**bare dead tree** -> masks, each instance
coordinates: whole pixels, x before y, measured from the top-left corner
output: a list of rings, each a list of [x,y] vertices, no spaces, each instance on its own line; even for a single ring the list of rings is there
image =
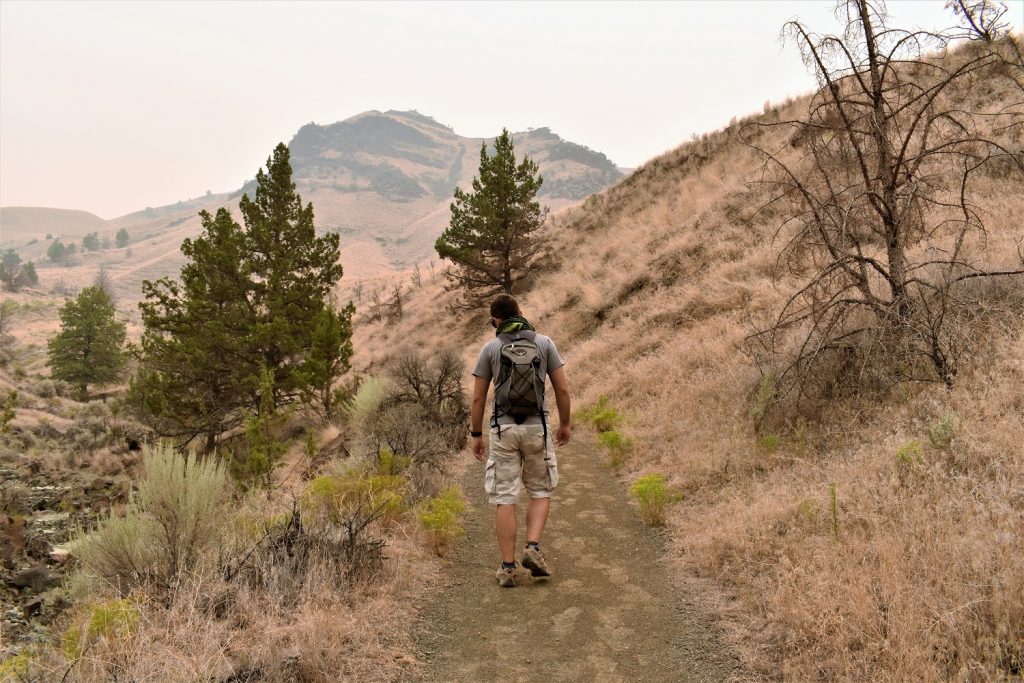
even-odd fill
[[[967,31],[967,37],[982,40],[988,43],[992,43],[1009,32],[1010,27],[1004,16],[1008,13],[1008,7],[1005,3],[991,0],[947,0],[946,7],[953,11],[954,15],[960,19]]]
[[[370,309],[371,313],[370,318],[372,320],[380,320],[383,316],[383,304],[381,296],[383,289],[380,287],[374,287],[370,294]]]
[[[114,282],[109,270],[105,264],[101,264],[99,269],[94,279],[93,286],[97,287],[105,292],[112,303],[116,303],[117,301]]]
[[[389,308],[389,320],[399,320],[403,317],[402,298],[401,283],[397,283],[393,286],[392,297]]]
[[[989,13],[970,13],[992,40],[952,49],[951,43],[964,29],[939,32],[907,31],[886,27],[884,5],[878,0],[841,0],[836,11],[846,13],[847,29],[843,36],[814,34],[797,21],[788,23],[783,33],[796,42],[820,82],[805,119],[760,123],[765,126],[791,128],[788,144],[779,150],[755,146],[766,158],[763,182],[769,197],[766,206],[784,206],[788,217],[775,236],[784,242],[778,266],[803,282],[771,321],[749,336],[748,345],[772,387],[773,402],[818,396],[842,383],[888,385],[905,381],[953,382],[963,344],[950,320],[969,303],[970,284],[981,278],[1011,278],[1024,284],[1024,256],[1007,254],[995,266],[987,250],[984,214],[972,185],[981,174],[998,175],[1010,192],[1024,189],[1024,156],[1019,145],[1024,127],[1024,107],[974,96],[981,83],[1004,82],[1011,93],[1020,93],[1024,68],[1016,42]]]
[[[420,268],[418,262],[414,266],[412,277],[412,283],[414,287],[419,288],[422,286],[421,273]]]
[[[394,364],[391,373],[395,381],[395,388],[385,403],[418,405],[425,413],[427,423],[443,433],[444,439],[449,448],[460,449],[465,441],[464,425],[469,416],[465,393],[462,386],[463,362],[459,354],[451,349],[443,348],[432,356],[415,353],[406,353],[400,356]]]

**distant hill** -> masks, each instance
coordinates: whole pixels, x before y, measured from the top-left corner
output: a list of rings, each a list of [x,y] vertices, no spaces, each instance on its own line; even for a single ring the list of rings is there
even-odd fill
[[[340,233],[345,280],[385,277],[436,258],[432,244],[448,222],[451,197],[456,185],[468,189],[479,165],[479,151],[485,139],[463,137],[429,117],[416,112],[370,111],[330,125],[306,124],[289,141],[296,183],[304,201],[313,202],[318,229]],[[88,285],[101,265],[106,267],[118,290],[124,308],[129,311],[140,296],[141,280],[177,275],[183,261],[179,248],[182,240],[200,233],[199,210],[227,206],[237,213],[237,200],[256,186],[251,179],[235,191],[207,195],[159,207],[151,207],[107,221],[86,212],[15,207],[3,209],[1,243],[18,248],[22,258],[36,260],[44,288],[57,279],[72,287]],[[544,182],[539,199],[554,211],[571,205],[619,181],[624,175],[604,154],[563,139],[546,127],[514,133],[517,156],[528,155],[538,162]],[[77,254],[69,267],[48,263],[46,234],[74,243],[93,230],[110,237],[124,227],[132,237],[128,248]],[[254,152],[253,172],[263,164],[271,149]]]
[[[66,237],[78,238],[94,231],[102,232],[109,230],[111,225],[105,220],[87,211],[36,207],[0,207],[0,246],[10,246],[36,239],[43,240],[48,233],[56,237]]]
[[[457,185],[467,189],[479,166],[479,151],[484,139],[463,137],[431,118],[415,112],[371,111],[331,125],[306,124],[289,142],[296,182],[304,200],[313,202],[319,227],[341,233],[343,247],[349,254],[361,254],[363,259],[342,258],[357,271],[369,274],[371,264],[384,263],[397,270],[433,257],[432,245],[448,221],[452,192]],[[544,183],[539,196],[542,202],[555,210],[577,202],[617,182],[624,174],[603,154],[564,140],[544,127],[514,134],[517,156],[528,155],[539,164]],[[242,189],[248,191],[255,185],[252,180]]]

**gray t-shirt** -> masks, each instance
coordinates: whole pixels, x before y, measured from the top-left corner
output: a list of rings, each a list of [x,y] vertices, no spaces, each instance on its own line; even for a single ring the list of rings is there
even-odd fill
[[[483,379],[496,381],[500,372],[501,360],[500,350],[504,342],[498,337],[494,337],[482,349],[472,375]],[[564,366],[564,362],[559,354],[553,341],[547,336],[537,333],[534,340],[541,359],[543,374],[548,375],[553,371]],[[503,416],[498,420],[502,424],[514,424],[514,419],[510,416]],[[540,416],[531,416],[526,419],[525,423],[540,423]]]

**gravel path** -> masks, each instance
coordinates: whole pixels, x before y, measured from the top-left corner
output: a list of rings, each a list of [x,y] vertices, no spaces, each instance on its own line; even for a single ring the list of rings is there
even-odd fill
[[[536,580],[522,574],[517,588],[499,589],[493,576],[499,560],[493,528],[493,511],[482,492],[482,466],[474,462],[463,483],[471,505],[466,516],[467,536],[453,553],[446,586],[421,616],[415,636],[425,664],[417,681],[702,681],[726,681],[737,671],[734,656],[718,642],[710,617],[672,579],[661,558],[661,538],[640,522],[628,504],[621,484],[602,464],[593,443],[583,440],[559,449],[560,482],[542,545],[555,576]],[[523,545],[525,494],[520,506],[519,547]]]

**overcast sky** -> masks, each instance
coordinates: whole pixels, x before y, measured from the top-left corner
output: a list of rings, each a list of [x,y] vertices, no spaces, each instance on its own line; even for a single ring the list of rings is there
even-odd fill
[[[106,218],[203,194],[237,189],[264,161],[277,141],[286,141],[306,122],[331,123],[370,109],[416,109],[468,136],[493,136],[504,126],[514,131],[546,126],[565,138],[604,152],[618,165],[632,167],[736,116],[760,110],[763,104],[807,91],[813,84],[794,46],[779,43],[781,24],[795,16],[820,31],[836,29],[832,0],[777,1],[496,3],[162,2],[30,2],[2,0],[0,4],[0,205],[85,209]],[[890,1],[891,25],[933,28],[951,23],[942,0]],[[1024,0],[1012,0],[1011,13],[1016,27],[1024,26]]]

